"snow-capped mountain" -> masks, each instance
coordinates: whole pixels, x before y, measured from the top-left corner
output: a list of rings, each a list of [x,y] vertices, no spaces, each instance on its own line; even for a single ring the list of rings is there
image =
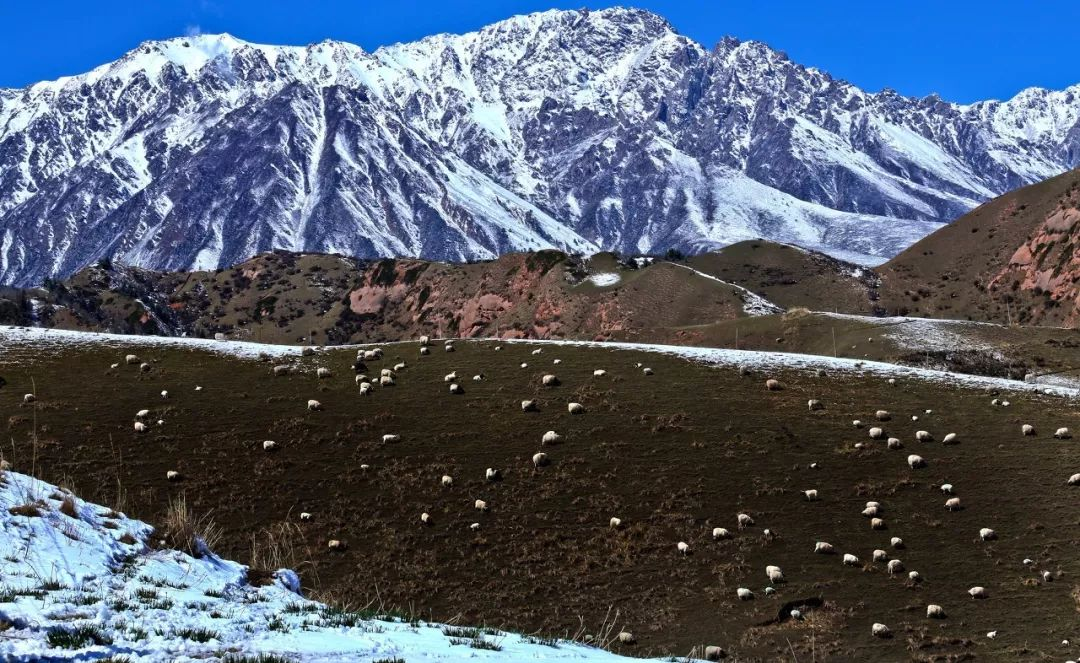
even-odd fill
[[[873,94],[796,63],[762,44],[725,39],[710,50],[680,35],[664,19],[638,9],[554,11],[516,17],[463,36],[441,35],[367,52],[354,45],[329,41],[305,47],[262,46],[219,34],[145,43],[119,60],[82,75],[0,92],[0,282],[24,285],[67,274],[105,255],[154,269],[222,267],[271,248],[342,253],[362,257],[394,255],[449,260],[489,258],[507,251],[554,247],[574,252],[613,249],[633,253],[704,249],[759,236],[853,256],[889,256],[988,198],[1080,165],[1080,85],[1062,91],[1026,90],[1009,101],[954,105],[933,97],[913,100],[889,91]]]

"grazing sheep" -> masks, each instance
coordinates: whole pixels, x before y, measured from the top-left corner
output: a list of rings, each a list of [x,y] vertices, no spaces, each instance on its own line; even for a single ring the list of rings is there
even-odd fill
[[[421,347],[420,350],[420,355],[425,356],[430,354],[430,349],[427,347]]]
[[[811,411],[821,410],[825,408],[824,407],[820,400],[814,399],[810,399],[808,402],[808,410]]]
[[[820,554],[831,554],[835,553],[834,548],[831,544],[827,542],[820,541],[815,544],[814,552]]]
[[[818,491],[815,489],[812,489],[804,491],[804,495],[807,501],[818,501]]]
[[[300,520],[303,522],[309,522],[313,520],[313,515],[308,512],[300,512]]]
[[[618,634],[617,638],[620,644],[633,644],[636,642],[636,638],[629,632],[623,631]]]
[[[539,467],[547,465],[549,462],[547,454],[542,452],[538,452],[532,456],[532,460],[534,467],[539,468]]]
[[[168,470],[167,473],[167,480],[174,482],[180,481],[181,477],[180,472],[173,470]]]
[[[887,567],[887,572],[891,575],[899,574],[904,572],[904,566],[901,560],[897,559],[893,559],[888,562]]]
[[[767,596],[771,596],[775,594],[776,590],[775,588],[771,586],[767,586],[765,589],[765,593]]]
[[[346,545],[343,541],[335,539],[330,539],[327,544],[329,550],[334,551],[341,551],[345,549]]]
[[[523,361],[520,365],[520,368],[524,369],[528,367],[528,363],[524,362]]]
[[[542,445],[555,444],[559,443],[563,437],[554,431],[547,431],[542,437]]]
[[[1057,429],[1054,435],[1055,439],[1071,439],[1071,434],[1070,430],[1066,427],[1062,427]]]
[[[585,412],[584,406],[580,403],[576,402],[572,402],[568,404],[568,412],[571,414],[581,414]]]
[[[323,409],[322,404],[317,400],[311,399],[313,400],[308,400],[307,405],[307,409],[310,411],[319,411]]]
[[[593,373],[594,378],[595,377],[602,377],[606,374],[606,370],[602,369],[596,369]]]
[[[477,374],[472,377],[473,382],[478,382],[483,380],[485,376],[481,373],[482,374]]]
[[[162,400],[168,400],[169,396],[169,392],[167,390],[163,390],[162,392],[161,390],[160,396]]]
[[[421,347],[424,347],[429,345],[430,344],[430,340],[429,336],[425,335],[423,335],[419,337],[419,342]]]
[[[954,444],[958,442],[958,437],[956,433],[948,433],[942,440],[942,444],[948,445],[950,444]]]
[[[129,365],[140,364],[141,362],[140,358],[134,354],[128,354],[125,358],[125,363]]]
[[[431,524],[432,518],[428,512],[423,512],[420,517],[422,523],[426,525]]]
[[[488,507],[487,503],[483,500],[477,499],[474,503],[475,510],[482,511],[487,511]]]
[[[406,363],[404,362],[399,362],[392,368],[395,372],[404,370],[406,367]]]
[[[914,583],[918,583],[922,582],[921,574],[917,571],[910,571],[908,575],[909,580]]]
[[[614,529],[618,529],[621,527],[622,523],[621,519],[617,517],[612,517],[609,521],[609,528]]]
[[[113,370],[117,369],[118,368],[120,364],[118,363],[114,363],[110,365],[110,369]]]
[[[1080,485],[1080,473],[1077,473],[1070,476],[1067,481],[1067,485],[1072,486],[1076,486]]]
[[[1042,578],[1044,582],[1051,582],[1053,579],[1053,575],[1048,571],[1043,571],[1041,575]]]
[[[948,499],[945,503],[945,508],[950,511],[955,511],[960,510],[961,506],[960,502],[960,498],[956,497]]]
[[[396,384],[395,379],[391,376],[384,375],[380,377],[379,382],[380,386],[393,386]]]
[[[560,383],[558,377],[552,374],[547,374],[542,377],[542,384],[545,386],[556,386]]]
[[[654,373],[653,369],[649,368],[650,367],[646,367],[642,369],[644,375],[649,376],[653,375]]]
[[[894,450],[898,450],[903,448],[903,445],[900,439],[896,438],[888,438],[887,443],[887,448]]]
[[[862,428],[864,423],[860,420],[853,420],[852,425],[856,428]]]
[[[926,612],[928,618],[941,619],[946,617],[946,614],[943,608],[939,605],[932,604],[927,606],[927,614]]]
[[[904,549],[905,545],[902,539],[898,537],[892,537],[890,541],[891,546],[896,549]]]
[[[1022,562],[1024,566],[1029,566],[1035,563],[1031,558],[1025,558]]]
[[[485,472],[485,476],[486,480],[491,481],[498,481],[501,477],[500,471],[492,468],[487,468]]]
[[[360,385],[363,383],[369,382],[369,377],[365,374],[357,374],[354,379],[355,385]]]
[[[33,393],[28,393],[23,396],[23,401],[26,405],[32,403],[36,401],[36,397]]]
[[[146,432],[147,428],[146,424],[140,421],[136,421],[134,424],[134,432],[139,433]]]
[[[877,410],[875,413],[875,418],[879,421],[885,422],[891,420],[891,415],[888,411],[884,410]]]
[[[945,483],[940,486],[940,489],[943,494],[949,495],[954,494],[954,486],[950,483]]]
[[[782,385],[778,380],[772,379],[768,379],[766,382],[766,386],[767,390],[772,391],[778,391],[782,389]]]
[[[725,528],[721,527],[715,527],[712,532],[712,536],[714,540],[718,540],[727,539],[731,538],[731,532]]]
[[[152,368],[151,364],[144,362],[145,363],[141,363],[139,368],[141,372],[149,372]]]
[[[988,593],[985,587],[980,586],[971,587],[968,591],[969,595],[974,599],[983,599],[988,598]]]
[[[750,526],[754,525],[754,521],[748,514],[742,513],[737,514],[737,519],[738,527],[740,530]]]
[[[449,393],[453,394],[457,394],[459,395],[464,393],[464,391],[460,384],[456,383],[451,383],[449,386]]]
[[[448,488],[453,485],[453,480],[451,476],[447,475],[443,475],[441,478],[441,485]]]
[[[458,377],[456,371],[454,371],[444,376],[444,382],[455,382]]]
[[[780,567],[771,565],[766,567],[766,574],[770,582],[776,584],[785,582],[784,575]]]
[[[455,347],[452,342],[447,342],[444,346],[444,351],[448,353],[453,352],[455,351]]]
[[[559,359],[557,358],[552,361],[553,365],[557,365],[561,364],[562,359]]]
[[[910,454],[907,459],[908,464],[911,469],[916,469],[920,468],[925,467],[925,461],[920,455]]]
[[[871,439],[880,439],[884,437],[884,432],[882,428],[874,427],[870,428],[868,432]]]
[[[380,374],[381,377],[394,377],[394,373],[391,369],[383,368],[385,369],[381,369]]]
[[[268,452],[276,450],[278,446],[276,442],[272,440],[265,440],[262,444],[263,450]]]
[[[677,543],[677,548],[678,552],[684,555],[689,554],[690,550],[690,546],[685,542],[681,541]]]
[[[497,346],[493,349],[496,351],[501,351],[502,347],[501,346]]]
[[[737,589],[737,597],[741,600],[753,600],[754,596],[753,592],[747,588],[741,587]]]
[[[140,419],[147,418],[151,412],[147,409],[142,409],[137,412],[135,416]]]
[[[480,528],[480,523],[476,522],[475,522],[470,525],[470,530],[474,531],[478,531]]]
[[[843,564],[847,566],[855,566],[859,565],[859,558],[852,554],[848,553],[843,556]]]
[[[868,508],[881,509],[882,507],[881,503],[876,501],[867,501],[864,507]]]
[[[288,375],[291,371],[291,367],[286,365],[279,365],[272,368],[273,375],[278,376]]]
[[[164,425],[165,421],[160,419],[156,422],[158,426],[160,426]]]
[[[1022,435],[1027,436],[1034,436],[1036,433],[1034,426],[1029,424],[1025,424],[1021,426]]]
[[[534,356],[536,356],[542,354],[543,350],[539,348],[534,350],[530,353]]]
[[[933,442],[933,437],[928,431],[922,430],[918,430],[915,435],[916,440],[920,442]]]
[[[362,464],[359,466],[360,470],[365,472],[369,470],[371,466],[368,464]]]
[[[886,551],[881,549],[874,549],[872,558],[875,563],[879,563],[886,562],[888,558],[888,555]]]
[[[382,441],[384,444],[395,443],[400,442],[401,436],[397,434],[384,434],[382,437]]]
[[[530,412],[538,410],[537,404],[535,400],[522,400],[521,403],[521,410],[524,412]]]
[[[372,384],[368,382],[362,382],[360,385],[360,392],[359,390],[360,395],[367,395],[371,393],[372,388]]]
[[[332,371],[325,367],[319,367],[316,372],[318,378],[320,379],[332,377]]]
[[[897,380],[895,378],[891,378],[886,382],[890,385],[895,385],[897,384]]]
[[[981,540],[986,541],[996,540],[998,537],[996,533],[993,529],[989,528],[980,528],[979,535]]]
[[[891,631],[885,624],[879,623],[873,623],[871,630],[872,636],[879,638],[886,639],[891,637]]]
[[[879,518],[872,518],[870,523],[873,530],[882,530],[887,529],[887,524],[883,519]]]

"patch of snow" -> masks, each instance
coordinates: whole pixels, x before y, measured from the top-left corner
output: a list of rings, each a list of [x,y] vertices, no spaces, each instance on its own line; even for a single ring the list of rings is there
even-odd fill
[[[702,277],[734,288],[742,301],[744,312],[751,316],[761,316],[782,313],[785,309],[771,302],[765,298],[741,286],[724,281],[716,277],[679,263],[668,263],[674,266],[688,270]]]
[[[588,276],[586,280],[596,286],[601,287],[613,286],[621,281],[621,276],[616,273],[596,273]]]

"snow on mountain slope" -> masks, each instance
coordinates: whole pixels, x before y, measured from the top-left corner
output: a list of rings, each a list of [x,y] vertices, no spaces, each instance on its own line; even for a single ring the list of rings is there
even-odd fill
[[[245,566],[203,552],[198,558],[181,551],[149,547],[154,527],[111,510],[85,501],[60,488],[8,469],[0,472],[0,601],[0,658],[6,661],[87,660],[116,656],[128,661],[218,661],[269,654],[314,661],[403,660],[414,662],[564,660],[608,662],[633,660],[571,642],[506,633],[493,629],[471,629],[340,610],[301,597],[298,577],[290,570],[279,570],[269,585],[251,586]]]
[[[992,196],[1080,165],[1080,85],[1061,91],[1027,89],[1010,100],[956,106],[934,97],[913,100],[888,90],[873,94],[791,61],[763,44],[726,38],[710,50],[680,35],[663,18],[641,10],[615,8],[598,11],[552,11],[511,18],[466,35],[438,35],[369,52],[350,44],[328,41],[303,47],[254,45],[224,34],[146,42],[120,59],[85,74],[0,92],[0,282],[24,285],[71,272],[106,255],[151,268],[220,267],[272,248],[338,252],[363,257],[395,255],[447,260],[483,259],[509,251],[550,247],[576,252],[610,249],[633,253],[712,248],[748,237],[763,236],[877,262]]]

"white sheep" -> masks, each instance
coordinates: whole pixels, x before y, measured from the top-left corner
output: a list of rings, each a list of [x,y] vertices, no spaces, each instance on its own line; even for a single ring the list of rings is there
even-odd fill
[[[954,494],[954,486],[950,483],[945,483],[940,486],[941,493],[948,495]]]
[[[1048,571],[1043,571],[1041,575],[1042,578],[1044,582],[1051,582],[1053,579],[1053,575]]]
[[[270,440],[265,440],[262,444],[263,450],[268,452],[276,450],[278,446],[276,441]]]
[[[956,433],[948,433],[942,440],[942,444],[948,445],[950,444],[954,444],[958,442],[958,437]]]
[[[534,350],[530,353],[534,356],[536,356],[542,354],[543,350],[539,348]]]
[[[167,390],[163,390],[160,394],[162,400],[168,400],[169,396],[169,392]]]
[[[520,364],[520,368],[524,369],[528,367],[528,363],[527,362],[523,362]]]
[[[317,400],[312,399],[307,401],[307,409],[310,411],[319,411],[323,409],[322,404]]]
[[[891,420],[891,415],[888,411],[884,410],[877,410],[875,413],[875,418],[879,421],[885,422]]]
[[[879,623],[873,623],[871,631],[873,637],[882,638],[887,638],[891,637],[891,631],[885,624]]]
[[[532,456],[532,460],[534,467],[539,468],[539,467],[547,465],[549,461],[546,453],[541,452],[537,452]]]
[[[481,381],[485,378],[483,374],[477,374],[472,377],[472,381],[477,382]]]
[[[996,533],[993,529],[989,528],[981,528],[979,531],[979,535],[981,540],[986,541],[996,540],[998,537]]]
[[[864,424],[861,420],[856,419],[856,420],[851,421],[854,428],[862,428]]]
[[[747,588],[741,587],[737,589],[737,597],[741,600],[753,600],[754,596],[753,592]]]
[[[166,476],[167,480],[174,482],[180,481],[182,475],[178,471],[172,470],[168,470]]]
[[[896,549],[904,549],[905,545],[902,539],[898,537],[892,537],[890,541],[891,546]]]
[[[110,365],[110,369],[113,370],[117,369],[118,368],[120,364],[118,363],[114,363]]]
[[[384,434],[382,437],[382,442],[385,444],[395,443],[400,442],[401,436],[397,434]]]
[[[278,376],[288,375],[291,371],[291,367],[286,365],[277,365],[272,368],[273,375]]]
[[[960,510],[961,506],[960,499],[961,498],[955,497],[948,499],[945,503],[945,508],[950,511],[955,511]]]
[[[596,369],[593,373],[594,378],[595,377],[602,377],[606,375],[606,370],[602,369]]]
[[[359,391],[360,395],[367,395],[371,393],[372,388],[372,384],[369,382],[361,382]]]
[[[859,558],[852,554],[848,553],[843,555],[843,564],[847,566],[855,566],[859,565]]]
[[[491,481],[496,481],[501,477],[499,470],[491,468],[487,468],[485,472],[485,476],[486,480]]]
[[[1071,439],[1071,434],[1070,430],[1066,427],[1062,427],[1057,429],[1054,435],[1055,439]]]
[[[1034,436],[1036,433],[1034,426],[1030,424],[1023,424],[1021,428],[1022,434],[1024,436]]]
[[[332,539],[327,542],[327,546],[329,550],[334,551],[339,551],[344,550],[346,546],[344,542],[336,539]]]
[[[898,450],[903,448],[903,445],[900,439],[892,437],[887,439],[887,448],[894,450]]]
[[[715,527],[712,532],[712,536],[714,540],[719,540],[728,539],[732,537],[730,531],[725,528],[721,527]]]
[[[878,427],[871,427],[868,432],[870,438],[875,440],[883,438],[885,434],[883,429]]]
[[[556,375],[550,374],[545,374],[542,378],[542,384],[545,386],[556,386],[559,384],[559,380]]]
[[[146,362],[142,362],[144,363],[141,363],[139,368],[141,372],[149,372],[152,368],[151,364]]]
[[[927,605],[926,613],[928,618],[941,619],[946,617],[946,613],[942,606],[934,604]]]
[[[899,574],[904,572],[904,566],[901,560],[897,559],[891,559],[887,564],[887,572],[891,575]]]
[[[920,456],[915,454],[908,455],[907,462],[911,469],[916,469],[924,467],[926,463],[924,459]]]
[[[888,554],[885,550],[879,549],[874,549],[872,558],[875,563],[881,563],[886,562],[888,558]]]
[[[770,391],[778,391],[782,389],[782,385],[778,380],[774,379],[768,379],[766,382],[766,389]]]
[[[644,375],[649,376],[653,375],[654,373],[653,369],[649,367],[644,367],[642,370]]]
[[[133,354],[128,354],[125,358],[125,364],[132,365],[141,363],[140,359],[137,355]]]
[[[385,375],[380,377],[379,382],[380,386],[394,386],[396,383],[394,377]]]
[[[380,376],[383,377],[394,377],[394,374],[392,370],[387,368],[383,368],[380,372]]]
[[[328,378],[332,377],[332,372],[329,368],[323,367],[319,367],[316,372],[316,374],[319,379]]]
[[[404,362],[399,362],[392,368],[395,372],[404,370],[406,367],[406,363]]]
[[[451,341],[447,341],[444,345],[444,351],[448,353],[453,352],[455,351],[455,347],[453,343]]]
[[[494,351],[501,351],[502,347],[500,346],[495,346]]]
[[[1070,476],[1067,480],[1067,485],[1072,486],[1076,486],[1080,485],[1080,473],[1077,473]]]
[[[420,349],[420,353],[422,356],[425,355],[429,355],[431,350],[427,347],[421,347]]]
[[[142,409],[137,412],[135,416],[139,419],[143,419],[148,417],[151,412],[147,409]]]
[[[535,400],[522,400],[521,403],[521,411],[528,412],[535,411],[538,409],[537,404]]]
[[[427,346],[430,344],[430,340],[429,336],[425,335],[423,335],[419,337],[419,342],[421,347]]]
[[[820,400],[816,399],[809,399],[807,405],[808,403],[808,411],[814,411],[824,409],[824,407]]]
[[[771,565],[766,567],[765,571],[767,577],[771,583],[776,584],[785,582],[784,575],[780,567]]]
[[[804,495],[807,501],[816,501],[819,499],[818,495],[818,491],[815,489],[812,489],[804,491]]]
[[[835,553],[834,548],[831,544],[827,542],[820,541],[815,544],[814,552],[820,554],[831,554]]]
[[[738,527],[740,530],[750,526],[754,525],[754,520],[748,514],[742,513],[737,514],[737,519]]]
[[[441,478],[441,485],[444,487],[451,487],[453,484],[453,480],[451,476],[447,475],[443,475]]]
[[[879,518],[872,518],[870,523],[872,530],[883,530],[887,528],[887,524],[883,519]]]
[[[916,440],[920,442],[933,442],[933,437],[928,431],[922,430],[918,430],[915,435]]]
[[[681,541],[677,543],[677,548],[678,552],[684,555],[689,554],[690,550],[690,546],[685,542]]]
[[[585,409],[581,403],[576,402],[572,402],[568,404],[568,412],[571,414],[579,414],[584,413]]]
[[[300,520],[303,522],[309,522],[313,520],[313,515],[308,512],[300,512]]]
[[[420,517],[422,523],[426,525],[432,523],[432,518],[428,512],[423,512]]]
[[[542,437],[542,445],[558,444],[562,440],[562,436],[552,430],[548,430]]]
[[[880,510],[882,507],[881,503],[877,501],[867,501],[865,505],[866,508],[872,508]]]
[[[562,359],[557,358],[552,361],[553,365],[557,365],[561,364]]]
[[[464,391],[460,384],[456,383],[451,383],[449,386],[449,393],[453,394],[457,394],[459,395],[464,393]]]
[[[134,432],[139,433],[146,432],[147,428],[146,424],[140,421],[136,421],[134,424]]]
[[[619,529],[622,524],[622,520],[617,517],[612,517],[609,521],[609,528],[614,529]]]
[[[470,525],[470,530],[474,531],[478,531],[480,528],[480,523],[476,522],[475,522]]]
[[[480,499],[476,499],[474,503],[475,510],[482,511],[487,511],[488,507],[486,501]]]
[[[623,631],[618,634],[617,638],[620,644],[633,644],[636,642],[636,638],[629,632]]]
[[[455,382],[458,378],[456,371],[454,371],[444,376],[444,382]]]

